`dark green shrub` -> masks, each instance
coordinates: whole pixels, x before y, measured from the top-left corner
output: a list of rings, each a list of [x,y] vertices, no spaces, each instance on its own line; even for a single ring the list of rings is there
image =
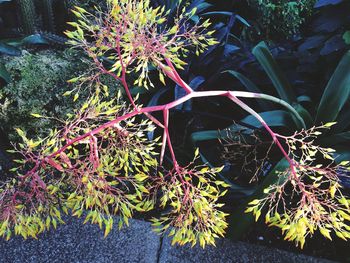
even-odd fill
[[[315,0],[300,0],[296,1],[286,0],[249,0],[249,3],[257,9],[258,13],[258,20],[268,35],[275,33],[280,34],[284,36],[290,36],[295,34],[299,32],[300,27],[304,22],[306,18],[312,13],[312,9],[315,2]]]

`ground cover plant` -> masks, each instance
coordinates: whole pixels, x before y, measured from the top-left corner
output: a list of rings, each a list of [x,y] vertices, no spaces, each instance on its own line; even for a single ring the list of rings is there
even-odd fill
[[[58,123],[53,119],[56,117],[64,119],[67,113],[72,113],[74,105],[78,106],[80,102],[66,99],[62,94],[70,89],[66,82],[71,76],[80,72],[85,72],[89,69],[89,64],[81,58],[81,53],[71,50],[61,51],[43,50],[35,53],[23,52],[21,56],[10,57],[8,56],[0,59],[1,63],[3,63],[10,77],[9,83],[2,88],[0,92],[0,118],[4,132],[8,134],[9,139],[14,142],[20,139],[14,128],[19,128],[26,131],[29,134],[35,134],[43,137],[51,126]],[[32,113],[39,113],[52,119],[40,119],[31,116]],[[116,87],[110,84],[112,94]],[[81,95],[85,98],[89,96],[89,93]]]
[[[224,97],[254,117],[266,131],[284,158],[272,173],[278,180],[263,188],[261,197],[250,202],[246,212],[255,214],[256,221],[263,215],[268,224],[281,228],[285,238],[303,247],[306,239],[317,231],[330,240],[334,234],[343,239],[350,238],[349,213],[349,199],[342,189],[341,178],[346,177],[349,170],[349,161],[335,163],[335,150],[317,145],[316,139],[336,123],[328,120],[316,126],[307,127],[299,108],[289,104],[288,99],[294,96],[290,93],[282,93],[281,99],[262,93],[222,89],[218,90],[194,91],[180,76],[179,72],[185,65],[183,58],[193,52],[198,55],[204,52],[209,46],[217,44],[208,20],[197,21],[195,25],[188,23],[197,10],[178,9],[174,18],[174,26],[165,25],[169,13],[162,7],[152,8],[149,1],[107,0],[107,10],[97,7],[94,14],[80,7],[75,7],[73,11],[78,20],[69,23],[74,29],[66,32],[70,44],[85,51],[92,61],[92,71],[69,80],[75,86],[64,94],[77,100],[84,87],[91,89],[92,96],[72,115],[68,116],[60,130],[54,128],[46,138],[28,138],[25,131],[16,129],[23,142],[12,152],[17,155],[17,166],[11,170],[17,175],[2,184],[0,195],[0,234],[8,240],[14,234],[35,238],[40,233],[63,222],[61,212],[85,218],[85,222],[97,223],[108,234],[113,226],[113,214],[120,214],[118,226],[128,225],[128,220],[136,211],[145,212],[159,206],[165,210],[160,217],[152,219],[155,231],[173,236],[173,244],[199,243],[203,247],[208,244],[215,244],[215,239],[225,234],[227,214],[222,211],[220,198],[226,194],[230,185],[218,179],[217,175],[223,168],[213,168],[199,162],[199,151],[195,149],[193,161],[188,164],[179,163],[175,154],[169,130],[170,124],[169,111],[179,105],[195,98]],[[130,91],[130,83],[146,89],[154,86],[154,81],[148,72],[151,67],[157,68],[159,82],[173,81],[185,92],[184,96],[168,103],[144,107]],[[264,118],[245,102],[241,98],[270,101],[276,103],[290,112],[300,129],[289,135],[280,134],[272,130]],[[113,100],[108,100],[101,90],[100,78],[102,74],[109,75],[123,86],[128,102],[124,102],[120,92]],[[146,133],[156,129],[164,130],[161,137],[149,140]],[[172,162],[165,163],[165,156],[168,151]],[[163,115],[160,120],[153,116],[156,111]],[[108,94],[108,86],[102,84],[102,89]],[[349,83],[348,78],[343,78],[344,83]],[[37,112],[33,117],[42,118]],[[96,84],[100,92],[95,92]],[[276,85],[281,80],[275,79]]]

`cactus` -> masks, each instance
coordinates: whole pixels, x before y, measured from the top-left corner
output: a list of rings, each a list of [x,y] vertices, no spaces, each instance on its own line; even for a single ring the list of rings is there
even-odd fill
[[[55,23],[52,0],[41,0],[40,3],[41,12],[42,16],[43,28],[48,31],[53,33],[56,31],[55,24]]]
[[[35,32],[36,28],[36,24],[35,20],[36,16],[35,7],[33,0],[16,0],[16,4],[19,10],[22,24],[22,26],[24,33],[28,34],[32,34]]]
[[[54,33],[55,31],[55,24],[53,8],[53,0],[16,0],[16,4],[21,18],[21,26],[25,34],[31,34],[35,33],[39,29],[42,29]],[[41,15],[42,19],[42,26],[39,28],[36,20],[37,15]]]

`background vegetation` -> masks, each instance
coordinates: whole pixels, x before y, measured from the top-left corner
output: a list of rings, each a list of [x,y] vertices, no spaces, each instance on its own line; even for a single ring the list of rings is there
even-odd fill
[[[336,149],[339,154],[337,163],[350,158],[350,130],[349,97],[350,61],[348,52],[350,43],[350,14],[343,10],[349,10],[350,1],[342,0],[297,1],[277,0],[218,1],[210,0],[188,0],[181,3],[188,10],[197,9],[192,21],[210,18],[214,21],[215,37],[219,42],[197,57],[193,54],[186,58],[187,63],[180,75],[195,90],[225,89],[267,93],[288,101],[300,115],[307,128],[327,122],[338,122],[335,126],[318,139],[317,144]],[[3,149],[8,147],[8,139],[16,139],[14,128],[21,128],[32,134],[40,134],[53,123],[26,116],[35,113],[61,118],[82,102],[88,91],[84,91],[76,103],[61,94],[72,89],[65,81],[85,71],[88,66],[80,54],[66,50],[66,40],[63,31],[70,28],[65,22],[75,20],[69,11],[75,4],[91,10],[98,1],[78,1],[30,0],[22,1],[0,0],[0,74],[2,85],[0,93]],[[234,215],[230,220],[232,228],[228,233],[233,237],[268,244],[271,240],[275,246],[295,248],[278,240],[280,233],[262,226],[253,224],[254,218],[244,213],[247,204],[262,194],[262,189],[275,181],[274,170],[284,165],[282,156],[276,152],[261,125],[251,116],[220,99],[204,98],[194,102],[187,102],[176,107],[171,113],[171,130],[176,152],[184,163],[192,160],[193,147],[199,147],[199,157],[213,167],[224,165],[220,178],[231,185],[229,193],[224,199],[226,212]],[[276,131],[289,134],[304,127],[292,114],[269,102],[250,102]],[[180,87],[167,80],[164,84],[155,80],[155,87],[148,90],[141,89],[135,85],[130,91],[134,94],[142,94],[141,103],[150,106],[178,98],[184,95]],[[344,250],[346,243],[341,241],[327,242],[317,236],[304,247],[307,253],[345,261],[350,259]],[[178,1],[154,1],[153,6],[164,5],[175,14]],[[349,192],[350,183],[346,177],[341,182],[345,192]],[[154,140],[159,134],[150,130],[147,137]],[[149,72],[152,79],[158,77],[150,67]],[[109,93],[115,94],[119,87],[115,86]],[[264,153],[271,149],[271,154],[266,159]],[[170,27],[174,21],[170,20],[166,22]],[[256,241],[262,235],[265,241]]]

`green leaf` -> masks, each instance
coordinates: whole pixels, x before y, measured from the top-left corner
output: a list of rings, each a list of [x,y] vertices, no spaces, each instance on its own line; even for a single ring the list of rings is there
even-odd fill
[[[238,79],[241,83],[249,92],[262,93],[262,91],[250,80],[246,77],[240,73],[232,70],[231,70],[226,71],[226,72]],[[261,109],[265,111],[270,110],[272,109],[271,104],[268,103],[268,102],[261,100],[257,100],[257,103],[260,105]]]
[[[20,49],[17,48],[13,46],[8,44],[9,43],[0,43],[0,54],[2,53],[7,55],[14,56],[20,56],[21,54],[21,53]]]
[[[43,35],[39,34],[34,34],[21,38],[11,39],[4,41],[3,40],[1,44],[0,42],[0,53],[1,51],[1,47],[4,43],[8,47],[16,48],[18,51],[15,51],[14,49],[11,51],[18,53],[18,52],[20,53],[16,55],[20,55],[21,54],[20,50],[15,47],[19,47],[26,44],[27,45],[46,45],[50,43],[45,38]]]
[[[350,141],[350,131],[347,132],[346,132],[330,135],[325,137],[320,140],[320,144],[323,146],[327,146],[328,147],[346,143]]]
[[[330,230],[329,230],[325,228],[320,227],[320,229],[319,229],[321,234],[325,237],[330,240],[332,240],[331,236],[330,235]]]
[[[258,210],[255,215],[255,221],[257,222],[261,214],[261,210]]]
[[[220,132],[216,130],[209,130],[205,131],[195,132],[191,134],[191,141],[192,141],[195,146],[197,144],[195,143],[202,141],[206,141],[220,138]]]
[[[274,111],[261,112],[259,114],[265,121],[270,127],[285,127],[294,130],[298,127],[298,124],[295,119],[293,119],[292,115],[288,112],[281,110],[276,110]],[[259,128],[263,128],[263,126],[254,116],[250,115],[245,118],[241,120],[241,122],[255,127],[261,129]]]
[[[68,96],[72,93],[72,89],[71,91],[67,91],[63,93],[63,96]]]
[[[49,43],[42,35],[38,34],[34,34],[23,38],[22,41],[23,44],[49,44]]]
[[[350,108],[348,107],[342,110],[337,119],[337,123],[333,128],[334,133],[340,133],[346,131],[347,128],[350,128]]]
[[[339,164],[343,166],[344,166],[348,165],[350,161],[343,161]]]
[[[24,131],[19,128],[15,128],[16,131],[19,136],[23,138],[24,136],[25,138],[25,134]]]
[[[323,125],[323,126],[328,128],[333,126],[338,122],[329,122]]]
[[[291,104],[297,101],[296,96],[289,82],[274,59],[267,46],[264,42],[260,42],[253,50],[252,52],[271,80],[279,95],[281,99]]]
[[[343,40],[344,38],[345,43],[349,45],[350,43],[350,31],[346,31],[343,35]]]
[[[159,78],[163,85],[165,86],[166,85],[165,81],[164,76],[160,71],[159,73]]]
[[[324,92],[319,105],[316,118],[316,123],[327,122],[335,121],[339,113],[348,99],[349,99],[350,91],[350,50],[344,56],[338,65],[335,71],[327,85]]]
[[[36,118],[43,118],[43,116],[39,114],[33,113],[31,113],[31,117],[32,116]]]
[[[303,105],[298,104],[293,105],[293,106],[297,113],[300,115],[304,122],[307,128],[313,126],[313,119],[309,112],[302,106]],[[297,125],[299,129],[304,127],[300,127],[299,122],[293,114],[292,117]]]
[[[249,205],[256,205],[260,203],[259,199],[255,199],[251,201],[250,200]]]
[[[0,65],[0,78],[3,78],[7,84],[8,83],[12,80],[11,79],[10,74],[8,72],[5,67],[1,62]]]

